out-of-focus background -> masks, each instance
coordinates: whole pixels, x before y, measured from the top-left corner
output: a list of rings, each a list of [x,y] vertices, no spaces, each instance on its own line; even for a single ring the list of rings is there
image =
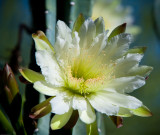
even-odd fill
[[[76,15],[75,11],[84,13],[85,17],[89,16],[94,19],[99,16],[101,16],[105,19],[106,28],[113,30],[113,28],[125,22],[129,23],[128,24],[127,31],[134,35],[134,41],[131,46],[147,46],[147,50],[141,64],[152,66],[155,68],[149,77],[145,86],[133,92],[132,94],[139,99],[152,111],[153,115],[152,117],[146,118],[135,116],[128,118],[124,118],[124,123],[123,127],[117,129],[108,117],[104,115],[101,122],[102,122],[100,129],[103,135],[150,135],[160,135],[160,125],[159,127],[160,119],[160,65],[160,0],[103,0],[87,0],[91,3],[89,5],[85,0],[80,1],[73,0],[68,2],[70,6],[73,6],[69,11],[67,5],[63,0],[59,0],[55,6],[58,8],[54,11],[57,12],[56,19],[60,19],[66,21],[66,23],[72,27]],[[28,67],[34,57],[34,53],[30,52],[33,45],[33,41],[31,37],[31,33],[39,29],[44,30],[46,27],[46,32],[51,32],[46,22],[41,28],[41,25],[46,19],[47,21],[50,14],[56,14],[49,11],[45,10],[41,13],[36,13],[36,10],[39,9],[38,5],[45,3],[44,0],[37,0],[35,3],[30,0],[0,0],[0,68],[2,68],[6,62],[12,65],[12,67],[16,67],[15,65],[23,66],[24,67]],[[19,82],[20,92],[22,95],[24,101],[26,100],[25,91],[25,85]],[[53,34],[48,38],[52,39],[52,43],[54,43],[54,27],[52,28]],[[35,13],[38,14],[38,21],[35,21]],[[60,5],[67,7],[63,10]],[[17,79],[18,80],[19,73],[16,73]],[[75,10],[74,6],[78,7]],[[49,15],[45,17],[46,13]],[[66,18],[70,18],[67,20]]]

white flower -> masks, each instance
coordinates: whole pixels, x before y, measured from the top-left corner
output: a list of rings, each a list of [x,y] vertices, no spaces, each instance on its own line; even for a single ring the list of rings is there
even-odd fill
[[[134,97],[127,94],[141,87],[145,84],[145,77],[148,76],[152,69],[152,67],[144,66],[138,66],[143,56],[143,48],[129,49],[129,46],[132,40],[132,36],[126,33],[122,33],[112,37],[110,41],[108,39],[107,31],[105,31],[104,23],[102,18],[98,18],[97,20],[88,19],[82,23],[83,18],[81,15],[75,24],[73,31],[62,21],[57,21],[57,26],[56,41],[54,46],[51,45],[43,32],[39,31],[38,33],[33,35],[36,45],[36,60],[41,69],[42,75],[27,69],[22,69],[21,74],[29,81],[34,83],[34,88],[41,93],[50,96],[56,96],[50,101],[52,108],[52,112],[56,114],[51,121],[51,129],[58,129],[64,126],[70,118],[74,110],[78,110],[80,119],[87,124],[93,123],[96,119],[95,110],[110,116],[114,115],[117,116],[129,116],[136,113],[135,109],[140,108],[144,111],[142,102]]]

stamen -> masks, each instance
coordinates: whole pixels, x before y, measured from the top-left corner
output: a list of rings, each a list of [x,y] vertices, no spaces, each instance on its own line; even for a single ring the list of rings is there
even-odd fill
[[[89,94],[98,90],[102,89],[108,81],[115,78],[114,73],[115,68],[116,64],[115,62],[111,61],[108,63],[104,61],[104,55],[106,55],[105,51],[101,51],[103,52],[103,55],[96,56],[92,54],[86,49],[82,48],[79,56],[73,57],[69,60],[71,60],[66,68],[66,72],[67,80],[66,87],[67,87],[71,90],[84,96],[85,97]]]

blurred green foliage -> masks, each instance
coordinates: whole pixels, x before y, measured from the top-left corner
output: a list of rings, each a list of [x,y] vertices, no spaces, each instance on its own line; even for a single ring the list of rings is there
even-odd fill
[[[15,133],[16,131],[16,134],[26,135],[26,133],[23,122],[22,115],[22,99],[20,94],[19,93],[19,89],[14,75],[10,67],[6,64],[3,69],[4,70],[0,70],[0,101],[1,105],[3,108],[6,114],[6,116],[0,109],[0,116],[1,114],[0,121],[2,126],[1,127],[2,131],[6,131],[6,133]],[[9,124],[9,120],[11,122],[12,126]],[[5,117],[8,116],[8,119]],[[13,125],[13,129],[12,127]],[[8,128],[8,132],[7,130]]]

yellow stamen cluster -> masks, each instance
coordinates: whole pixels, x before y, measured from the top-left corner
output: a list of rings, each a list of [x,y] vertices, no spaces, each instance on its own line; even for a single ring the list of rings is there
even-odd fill
[[[85,96],[91,93],[101,89],[106,86],[104,85],[116,76],[114,76],[114,71],[116,64],[113,62],[106,64],[108,62],[105,62],[103,58],[105,53],[103,51],[102,55],[96,56],[84,49],[82,49],[80,55],[76,57],[72,58],[72,59],[68,64],[65,70],[66,74],[66,87],[76,93],[78,93]]]

